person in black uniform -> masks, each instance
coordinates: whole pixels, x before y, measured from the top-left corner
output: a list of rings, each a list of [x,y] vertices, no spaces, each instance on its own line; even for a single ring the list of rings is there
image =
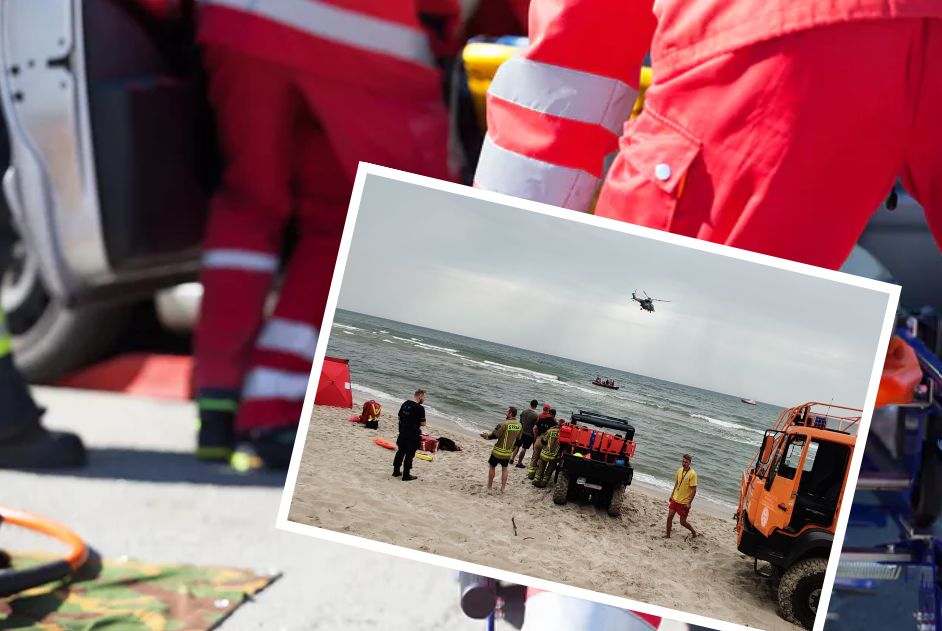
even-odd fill
[[[426,425],[424,404],[425,396],[425,391],[420,389],[416,391],[412,400],[406,400],[402,405],[399,411],[399,433],[396,443],[398,447],[394,460],[394,471],[392,475],[396,477],[401,476],[403,481],[415,480],[416,476],[410,474],[415,454],[420,444],[421,428]]]

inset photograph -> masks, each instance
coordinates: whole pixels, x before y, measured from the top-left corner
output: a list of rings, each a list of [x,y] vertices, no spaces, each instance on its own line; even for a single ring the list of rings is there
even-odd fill
[[[779,630],[810,628],[831,590],[824,580],[832,550],[839,548],[869,419],[898,299],[898,287],[362,164],[336,271],[278,526],[524,583],[718,628],[734,625]]]

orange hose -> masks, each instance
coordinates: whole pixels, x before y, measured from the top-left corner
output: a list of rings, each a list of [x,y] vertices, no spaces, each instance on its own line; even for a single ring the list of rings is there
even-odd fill
[[[75,533],[65,526],[47,518],[38,516],[21,510],[6,506],[0,504],[0,517],[6,522],[47,535],[67,545],[71,549],[65,558],[73,571],[77,571],[88,559],[88,548],[84,541]]]

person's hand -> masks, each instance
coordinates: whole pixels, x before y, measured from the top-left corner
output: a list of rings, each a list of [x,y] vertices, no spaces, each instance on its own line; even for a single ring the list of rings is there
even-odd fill
[[[488,437],[488,433],[486,432],[481,432],[481,437],[486,439]]]

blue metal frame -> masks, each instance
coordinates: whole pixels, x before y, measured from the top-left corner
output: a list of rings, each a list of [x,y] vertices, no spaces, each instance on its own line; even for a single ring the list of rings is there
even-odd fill
[[[923,531],[913,529],[912,503],[925,448],[942,449],[942,444],[927,445],[924,437],[929,422],[942,422],[942,361],[919,338],[910,320],[895,332],[917,353],[924,375],[923,388],[914,404],[900,407],[902,439],[898,444],[901,450],[893,460],[872,431],[861,469],[861,474],[909,476],[910,484],[905,489],[857,492],[851,514],[828,618],[827,631],[847,631],[865,628],[915,629],[919,631],[942,631],[942,528],[937,524]],[[898,568],[897,577],[892,580],[881,580],[867,574]],[[854,560],[863,561],[863,565],[851,566]]]

